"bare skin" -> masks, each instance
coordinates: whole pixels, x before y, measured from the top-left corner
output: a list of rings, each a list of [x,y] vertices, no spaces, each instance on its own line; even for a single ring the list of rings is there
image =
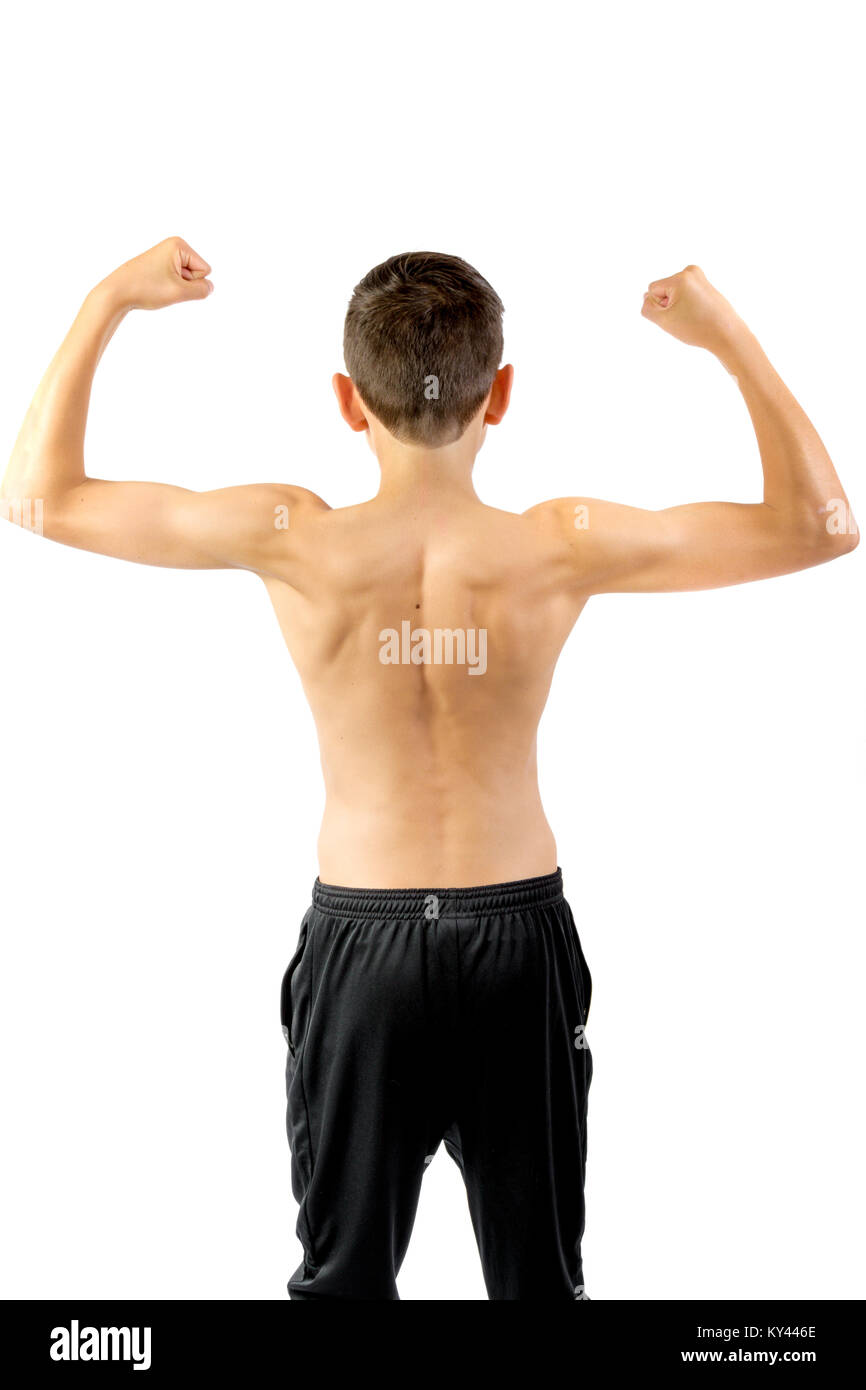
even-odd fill
[[[103,351],[126,313],[208,296],[210,266],[176,236],[120,267],[91,291],[36,391],[2,482],[3,514],[19,521],[27,515],[25,499],[41,499],[43,535],[69,545],[140,563],[181,568],[240,568],[260,574],[304,686],[318,729],[327,800],[319,841],[320,876],[325,882],[375,888],[471,886],[545,874],[557,867],[556,843],[543,811],[537,782],[536,735],[559,653],[592,594],[703,589],[757,580],[813,566],[853,550],[858,538],[836,470],[813,427],[741,319],[696,266],[650,285],[642,314],[673,336],[712,352],[737,379],[757,434],[764,476],[763,500],[748,504],[705,502],[651,512],[578,496],[544,502],[520,516],[485,505],[474,492],[471,470],[489,425],[500,422],[508,406],[513,369],[501,367],[487,400],[458,442],[436,450],[400,442],[370,413],[347,376],[333,378],[340,409],[351,429],[366,432],[381,468],[380,492],[362,505],[333,509],[306,489],[273,482],[198,493],[162,484],[98,480],[85,475],[84,436],[93,376]],[[486,632],[486,670],[471,674],[471,661],[383,664],[383,631],[419,628]]]

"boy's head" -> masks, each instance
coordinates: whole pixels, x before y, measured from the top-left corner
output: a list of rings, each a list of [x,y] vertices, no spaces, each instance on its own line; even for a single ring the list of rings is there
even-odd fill
[[[436,448],[460,438],[490,393],[501,360],[503,345],[502,322],[503,304],[494,290],[474,268],[458,257],[432,252],[413,252],[396,255],[371,270],[355,288],[345,317],[344,352],[347,370],[364,405],[401,442]]]

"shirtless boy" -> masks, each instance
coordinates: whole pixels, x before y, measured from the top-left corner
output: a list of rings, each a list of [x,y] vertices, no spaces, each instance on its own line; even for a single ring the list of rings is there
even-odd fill
[[[370,272],[355,290],[345,322],[346,367],[332,384],[348,427],[365,434],[382,470],[378,494],[360,505],[333,509],[305,488],[275,482],[198,492],[156,483],[104,481],[85,473],[84,438],[92,378],[103,351],[126,313],[209,296],[211,267],[180,238],[173,236],[115,270],[91,290],[36,392],[2,482],[3,513],[26,525],[41,506],[41,531],[49,539],[122,559],[175,568],[240,568],[260,574],[314,711],[327,799],[319,841],[319,876],[282,989],[292,1174],[304,1260],[287,1285],[292,1299],[394,1300],[426,1164],[442,1141],[462,1170],[490,1299],[549,1300],[585,1298],[581,1258],[587,1098],[593,1063],[583,1035],[592,989],[536,784],[536,731],[560,650],[591,594],[691,590],[755,581],[823,563],[853,549],[858,539],[837,474],[816,432],[741,319],[695,265],[649,286],[642,313],[674,337],[712,352],[738,381],[757,435],[764,476],[761,502],[708,502],[650,511],[575,496],[540,503],[521,516],[485,505],[473,491],[472,468],[486,432],[506,414],[514,373],[502,361],[502,304],[485,279],[458,258],[430,253],[398,255]]]

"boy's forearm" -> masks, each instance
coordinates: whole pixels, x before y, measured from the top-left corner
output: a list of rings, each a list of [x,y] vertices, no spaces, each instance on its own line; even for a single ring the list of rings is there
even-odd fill
[[[764,475],[764,502],[773,509],[790,517],[793,522],[824,529],[829,506],[848,502],[833,464],[812,423],[772,366],[754,335],[744,325],[717,354],[724,367],[736,378],[756,432]]]
[[[129,308],[124,302],[112,277],[107,277],[87,295],[70,329],[50,364],[29,407],[0,487],[5,498],[45,497],[80,482],[84,476],[84,440],[92,383],[101,355]]]

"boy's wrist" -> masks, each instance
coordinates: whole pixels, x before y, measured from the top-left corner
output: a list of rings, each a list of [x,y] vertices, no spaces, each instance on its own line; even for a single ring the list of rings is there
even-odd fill
[[[731,326],[715,351],[716,357],[730,374],[739,377],[765,357],[757,339],[742,320]]]
[[[108,319],[113,320],[122,318],[134,305],[130,302],[129,297],[116,273],[112,272],[90,290],[85,302],[90,304]]]

